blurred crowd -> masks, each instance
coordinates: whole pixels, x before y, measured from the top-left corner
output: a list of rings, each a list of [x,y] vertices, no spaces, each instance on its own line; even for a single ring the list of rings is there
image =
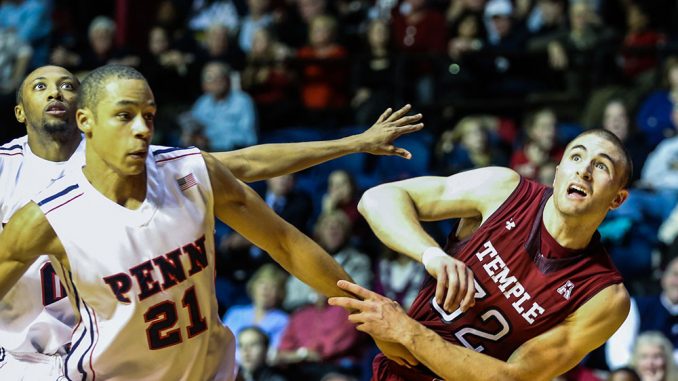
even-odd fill
[[[136,66],[148,79],[159,105],[155,143],[223,151],[268,142],[290,142],[338,138],[366,129],[387,108],[409,103],[424,116],[425,130],[397,142],[414,154],[411,160],[388,157],[349,156],[296,174],[252,184],[278,214],[316,239],[357,282],[409,306],[425,274],[421,265],[380,245],[356,209],[362,190],[382,182],[429,174],[445,176],[475,168],[494,165],[510,166],[522,175],[550,185],[567,141],[586,128],[605,128],[616,134],[630,150],[634,167],[630,198],[620,209],[611,212],[599,231],[634,298],[630,317],[607,345],[589,356],[581,366],[561,378],[565,380],[677,380],[678,333],[678,191],[678,2],[669,0],[167,0],[93,2],[84,0],[1,0],[0,7],[0,133],[3,142],[24,133],[14,118],[15,91],[26,73],[37,66],[54,63],[80,75],[108,62]],[[224,320],[237,336],[241,380],[358,380],[370,378],[369,361],[377,349],[346,320],[346,311],[328,305],[324,298],[274,265],[262,251],[222,224],[218,228],[218,298]],[[426,223],[426,227],[434,237],[443,242],[452,222]]]

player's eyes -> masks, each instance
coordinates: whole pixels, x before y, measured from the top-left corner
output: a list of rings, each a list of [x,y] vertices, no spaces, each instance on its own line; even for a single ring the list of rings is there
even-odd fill
[[[40,82],[41,83],[37,83],[32,87],[36,90],[42,90],[46,88],[46,86],[45,84]]]
[[[74,88],[73,84],[68,82],[65,82],[61,84],[61,88],[64,89],[69,90],[73,90]]]

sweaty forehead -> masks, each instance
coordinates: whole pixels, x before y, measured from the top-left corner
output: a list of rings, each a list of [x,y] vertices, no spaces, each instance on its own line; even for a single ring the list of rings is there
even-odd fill
[[[28,83],[32,82],[36,79],[41,78],[54,79],[67,77],[72,79],[76,79],[75,78],[72,73],[65,69],[60,67],[54,66],[48,66],[39,68],[30,73],[26,79],[27,84]]]

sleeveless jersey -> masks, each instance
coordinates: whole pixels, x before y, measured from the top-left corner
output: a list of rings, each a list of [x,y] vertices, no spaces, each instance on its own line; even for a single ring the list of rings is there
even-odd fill
[[[434,301],[436,280],[429,276],[407,314],[448,341],[504,361],[522,344],[554,327],[601,290],[613,284],[621,283],[622,279],[602,245],[597,232],[584,250],[570,250],[560,246],[544,227],[542,219],[544,205],[552,193],[552,189],[522,177],[520,183],[506,201],[471,236],[460,242],[456,240],[452,231],[444,248],[447,253],[464,262],[474,273],[476,290],[474,307],[464,313],[459,310],[448,314]],[[423,366],[412,370],[402,367],[380,355],[374,362],[375,380],[435,380],[434,374]]]
[[[206,166],[199,150],[152,146],[147,161],[147,193],[144,202],[135,210],[122,207],[99,193],[88,181],[80,168],[70,171],[35,198],[65,248],[70,268],[59,265],[56,269],[77,309],[79,321],[73,333],[71,349],[66,359],[65,372],[71,380],[232,380],[234,376],[234,336],[220,321],[215,298],[214,227],[213,196]]]
[[[70,342],[71,334],[75,319],[72,307],[47,256],[40,256],[29,268],[16,284],[0,302],[0,346],[12,352],[54,354],[65,354],[66,350],[65,346]],[[28,145],[27,137],[23,136],[0,146],[0,231],[16,211],[30,201],[32,197],[62,176],[67,162],[54,162],[45,160],[33,154]],[[83,159],[83,144],[81,144],[68,162]]]

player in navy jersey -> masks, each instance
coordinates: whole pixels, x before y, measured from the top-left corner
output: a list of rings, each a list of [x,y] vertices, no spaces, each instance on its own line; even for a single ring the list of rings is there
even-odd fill
[[[80,144],[82,137],[75,124],[75,102],[79,83],[73,74],[61,67],[45,66],[32,71],[22,83],[17,94],[16,116],[18,121],[26,125],[27,135],[0,146],[0,232],[14,213],[37,193],[62,176],[68,160],[84,160],[84,145]],[[9,380],[28,379],[46,379],[62,372],[62,359],[70,343],[75,317],[66,293],[47,257],[42,255],[27,271],[16,286],[0,301],[0,353],[0,378]],[[252,181],[295,171],[343,155],[355,152],[367,152],[375,154],[391,154],[409,157],[409,152],[392,145],[392,141],[402,134],[418,130],[423,126],[417,123],[421,115],[406,116],[409,105],[395,112],[386,111],[375,125],[364,133],[335,141],[261,145],[231,152],[215,153],[215,157],[239,178],[246,181]]]
[[[408,313],[391,300],[349,282],[340,282],[341,287],[361,298],[331,298],[329,303],[357,310],[349,318],[359,329],[388,344],[390,353],[396,348],[413,356],[408,362],[405,354],[393,360],[378,355],[373,364],[373,380],[503,380],[548,381],[574,367],[587,353],[601,345],[623,322],[629,310],[629,297],[621,278],[602,245],[596,230],[609,210],[619,207],[629,195],[626,188],[632,169],[631,161],[618,138],[604,130],[590,130],[581,134],[570,143],[558,167],[552,189],[526,179],[510,169],[491,167],[461,173],[446,178],[424,177],[378,186],[365,193],[360,203],[360,209],[379,238],[391,248],[422,261],[430,275]],[[480,218],[481,222],[473,233],[459,240],[452,235],[442,250],[421,228],[419,220],[438,220],[446,218]],[[455,276],[436,276],[451,267]],[[451,288],[457,291],[444,295],[443,290]]]

